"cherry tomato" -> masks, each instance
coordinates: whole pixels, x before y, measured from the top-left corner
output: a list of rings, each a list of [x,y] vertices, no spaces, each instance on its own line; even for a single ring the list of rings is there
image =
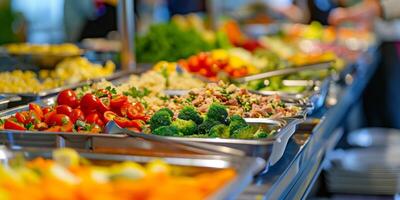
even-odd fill
[[[66,105],[71,107],[72,108],[76,108],[79,104],[79,102],[75,92],[73,90],[69,89],[63,91],[58,94],[57,101],[58,105]]]
[[[45,117],[44,116],[43,112],[40,106],[36,104],[32,103],[30,103],[29,106],[29,110],[35,112],[35,113],[40,120],[41,120]]]
[[[99,99],[94,95],[89,93],[83,96],[80,102],[80,106],[82,110],[86,113],[88,113],[96,109],[99,103]]]
[[[19,123],[25,124],[27,120],[26,116],[23,114],[19,112],[18,111],[15,115],[15,117]]]
[[[104,122],[100,119],[100,115],[97,113],[92,113],[88,115],[87,115],[85,119],[86,122],[90,124],[96,124],[100,126],[104,126]]]
[[[117,115],[117,114],[111,111],[108,111],[104,112],[103,116],[104,120],[106,123],[112,120],[119,115]]]
[[[61,130],[61,126],[53,126],[49,128],[43,131],[50,132],[60,132]]]
[[[72,113],[70,114],[70,118],[72,122],[73,123],[74,123],[78,120],[84,121],[83,120],[85,119],[84,114],[81,109],[75,108],[77,109],[73,109]]]
[[[66,105],[58,105],[56,108],[57,115],[58,114],[66,114],[64,115],[70,116],[73,110],[70,106]]]
[[[56,125],[61,126],[65,125],[69,123],[71,123],[71,121],[69,117],[67,115],[63,114],[55,114],[50,117],[48,125],[52,126]]]
[[[110,98],[108,97],[101,97],[99,100],[98,106],[97,110],[101,113],[103,113],[110,110]]]
[[[111,99],[110,103],[110,107],[113,108],[120,109],[123,104],[124,106],[124,103],[128,101],[128,97],[124,95],[119,95],[116,97]]]
[[[201,68],[201,66],[200,66],[198,58],[195,56],[191,56],[190,58],[189,56],[188,62],[188,66],[190,71],[192,72],[196,72],[200,70]]]
[[[44,118],[44,122],[48,124],[50,124],[50,119],[54,116],[52,115],[56,115],[57,114],[56,110],[52,110],[54,111],[51,111],[45,114]]]
[[[4,124],[4,128],[6,129],[15,130],[26,130],[26,129],[23,124],[13,121],[9,119],[7,119]]]
[[[46,107],[42,109],[43,114],[45,115],[53,110],[51,107]]]

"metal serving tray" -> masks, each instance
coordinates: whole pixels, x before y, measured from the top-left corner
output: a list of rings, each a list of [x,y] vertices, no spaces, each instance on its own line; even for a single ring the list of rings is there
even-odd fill
[[[178,168],[181,173],[189,176],[204,172],[214,171],[220,169],[232,168],[236,171],[237,176],[223,187],[217,192],[211,195],[208,199],[235,199],[245,188],[252,180],[254,175],[263,169],[265,165],[265,161],[257,158],[243,157],[232,157],[210,156],[203,156],[199,157],[188,158],[174,157],[160,157],[175,168]],[[106,154],[89,153],[81,152],[79,155],[95,163],[104,163],[105,160],[108,163],[128,161],[132,161],[144,164],[149,162],[156,157],[144,156],[114,155]],[[51,158],[51,151],[23,151],[20,152],[23,153],[26,158],[31,159],[39,157]],[[0,153],[5,153],[1,155],[11,155],[3,148]],[[9,158],[5,159],[2,157],[0,161],[6,164]],[[11,156],[12,158],[12,151]]]
[[[294,81],[290,80],[293,86],[302,86],[306,83],[309,82],[309,83],[313,82],[311,87],[309,87],[304,91],[300,93],[291,92],[283,91],[272,91],[264,90],[256,91],[256,93],[264,95],[280,95],[284,101],[288,102],[292,102],[296,105],[301,104],[299,105],[304,107],[308,110],[308,114],[312,114],[312,112],[324,106],[329,90],[332,79],[328,77],[323,80],[324,81],[318,83],[314,81],[310,80],[296,80]]]
[[[278,130],[273,136],[263,139],[233,139],[211,138],[199,138],[177,137],[168,137],[169,139],[179,141],[199,142],[200,143],[210,144],[229,147],[241,150],[248,156],[258,157],[263,158],[267,160],[267,166],[274,165],[282,156],[284,152],[289,139],[293,134],[296,130],[297,125],[303,121],[302,119],[286,119],[276,120],[261,118],[246,118],[245,120],[250,124],[263,126],[271,130]]]
[[[53,96],[62,91],[68,89],[75,89],[83,86],[88,85],[104,80],[112,81],[121,77],[126,76],[126,74],[135,73],[140,73],[137,71],[118,71],[112,74],[112,75],[100,78],[93,79],[72,84],[70,84],[55,88],[32,93],[31,92],[23,93],[0,93],[0,95],[16,95],[22,98],[21,99],[20,101],[14,103],[14,106],[22,105],[33,101],[38,101],[43,99],[47,97]]]
[[[21,100],[21,97],[20,97],[16,95],[0,94],[0,110],[4,110],[8,108],[9,108],[10,103],[12,103],[17,102]]]
[[[13,148],[35,147],[44,148],[49,148],[68,147],[85,150],[92,150],[98,152],[132,154],[130,153],[140,151],[141,153],[146,154],[150,151],[159,151],[160,154],[169,153],[196,153],[196,154],[231,155],[241,156],[245,154],[237,149],[226,147],[219,147],[212,145],[200,144],[184,141],[173,141],[161,136],[144,134],[138,133],[134,133],[124,129],[120,129],[122,130],[116,134],[98,133],[100,134],[81,133],[59,132],[28,131],[6,130],[0,130],[0,143]],[[0,118],[6,118],[16,113],[29,109],[29,105],[24,105],[0,112]],[[52,97],[43,100],[39,102],[39,105],[44,106],[54,105],[56,98]]]

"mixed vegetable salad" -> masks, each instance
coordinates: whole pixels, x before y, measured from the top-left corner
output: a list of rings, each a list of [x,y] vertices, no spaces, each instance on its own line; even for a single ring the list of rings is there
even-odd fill
[[[80,157],[76,151],[69,149],[58,149],[52,153],[54,159],[46,159],[39,157],[32,160],[26,160],[22,158],[16,159],[8,165],[0,165],[0,199],[29,199],[33,200],[52,199],[63,199],[67,200],[78,199],[108,199],[112,200],[133,199],[141,199],[145,200],[150,199],[191,199],[198,200],[207,198],[236,177],[236,172],[232,169],[221,169],[189,175],[181,173],[182,169],[168,164],[162,160],[154,160],[144,165],[131,161],[117,162],[106,165],[92,164],[91,161]]]

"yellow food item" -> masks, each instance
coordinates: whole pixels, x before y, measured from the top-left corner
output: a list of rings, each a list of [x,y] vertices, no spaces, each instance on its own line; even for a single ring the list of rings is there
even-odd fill
[[[56,66],[55,70],[41,70],[39,73],[40,80],[35,73],[31,71],[26,71],[16,70],[9,72],[4,72],[0,73],[0,92],[5,93],[36,93],[41,91],[59,87],[66,84],[77,83],[79,82],[96,78],[105,77],[111,75],[115,69],[115,65],[112,61],[107,61],[104,67],[98,64],[91,63],[85,58],[78,57],[74,58],[70,58],[63,61]]]
[[[37,76],[34,72],[28,71],[15,70],[11,72],[4,72],[0,73],[0,92],[11,93],[18,93],[33,92],[31,93],[39,92],[44,90],[53,88],[58,87],[62,85],[62,81],[47,78],[42,82],[38,80]]]
[[[76,83],[87,80],[104,77],[111,75],[115,69],[115,64],[111,61],[107,61],[104,67],[102,65],[98,64],[91,63],[90,61],[83,57],[77,57],[75,58],[68,58],[59,63],[53,71],[42,70],[41,75],[47,75],[51,78],[55,79],[59,79],[67,84]],[[46,76],[42,76],[41,78],[46,78]]]
[[[14,54],[23,54],[44,55],[80,55],[81,51],[81,49],[77,46],[73,44],[68,43],[62,44],[53,45],[45,44],[38,44],[20,43],[16,43],[14,44],[9,44],[5,46],[5,47],[9,53]]]
[[[128,161],[112,164],[110,167],[89,165],[81,165],[66,167],[56,161],[37,158],[17,167],[7,167],[0,164],[0,173],[5,170],[8,177],[0,179],[0,199],[14,200],[21,199],[41,200],[44,199],[61,199],[65,200],[80,199],[105,199],[109,200],[138,199],[146,200],[149,199],[173,200],[178,199],[192,199],[196,200],[205,199],[214,193],[230,181],[235,178],[236,172],[232,169],[225,169],[191,175],[182,174],[183,170],[179,174],[173,173],[169,170],[172,166],[161,160],[156,160],[152,161],[146,165],[142,165],[134,162]],[[23,179],[24,174],[31,174],[31,179]]]

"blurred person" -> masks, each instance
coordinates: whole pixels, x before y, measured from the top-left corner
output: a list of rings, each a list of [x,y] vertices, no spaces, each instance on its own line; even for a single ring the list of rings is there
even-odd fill
[[[400,25],[399,21],[387,21],[400,18],[400,6],[399,1],[393,0],[365,0],[354,6],[346,8],[339,8],[334,10],[329,17],[329,22],[333,25],[340,25],[344,23],[352,23],[363,29],[370,29],[374,28],[377,35],[382,42],[380,49],[380,59],[378,64],[378,68],[368,85],[364,94],[364,111],[368,126],[374,126],[400,128],[400,106],[398,106],[400,99],[400,93],[398,88],[400,84]]]
[[[292,4],[286,4],[286,6],[281,6],[275,9],[277,11],[281,13],[291,21],[297,23],[301,23],[308,24],[313,21],[317,21],[324,25],[328,25],[328,18],[331,11],[335,8],[343,3],[343,2],[335,0],[293,0]],[[286,2],[289,0],[285,0]]]

